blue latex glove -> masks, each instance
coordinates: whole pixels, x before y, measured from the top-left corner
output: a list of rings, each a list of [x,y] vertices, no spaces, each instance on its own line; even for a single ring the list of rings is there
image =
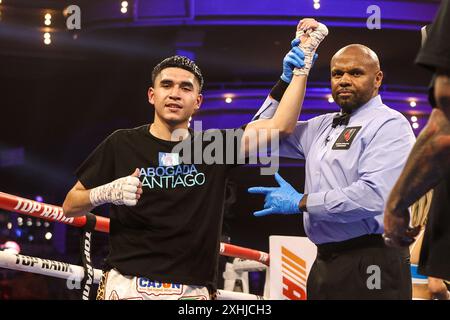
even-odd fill
[[[293,75],[293,68],[301,68],[305,65],[304,60],[304,54],[302,50],[298,47],[300,40],[295,38],[291,43],[292,48],[286,55],[283,60],[283,72],[281,78],[284,82],[289,83],[291,82]]]
[[[263,216],[271,214],[294,214],[301,213],[299,208],[299,204],[302,198],[303,198],[303,194],[299,193],[287,182],[277,173],[275,173],[275,178],[279,185],[279,187],[253,187],[248,189],[248,193],[265,194],[265,201],[264,210],[254,212],[254,216]]]
[[[284,82],[289,83],[291,82],[293,75],[293,68],[301,68],[305,66],[304,58],[304,54],[302,50],[298,47],[300,43],[300,39],[294,39],[291,43],[292,50],[284,57],[283,62],[283,72],[281,78]],[[313,58],[312,67],[319,56],[315,54]]]

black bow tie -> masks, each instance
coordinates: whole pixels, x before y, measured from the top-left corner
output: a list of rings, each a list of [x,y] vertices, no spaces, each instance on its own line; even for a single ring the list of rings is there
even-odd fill
[[[334,128],[340,125],[347,125],[349,121],[350,117],[350,114],[348,113],[340,113],[335,116],[334,115],[332,126]]]

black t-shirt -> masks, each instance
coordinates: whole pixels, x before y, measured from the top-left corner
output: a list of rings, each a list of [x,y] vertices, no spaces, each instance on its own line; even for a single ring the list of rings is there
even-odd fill
[[[158,139],[149,132],[149,124],[136,128],[116,131],[100,144],[75,173],[85,188],[90,189],[110,182],[118,178],[131,175],[137,167],[140,171],[139,178],[143,186],[143,193],[136,206],[129,207],[124,205],[119,206],[111,205],[110,214],[110,252],[106,262],[110,268],[115,268],[123,275],[143,276],[156,281],[214,287],[218,259],[227,173],[235,164],[238,145],[238,139],[233,137],[237,130],[211,130],[193,133],[183,143],[191,143],[191,151],[195,150],[194,156],[210,154],[222,157],[219,163],[210,164],[206,161],[188,161],[182,162],[185,152],[173,153],[173,149],[177,143]],[[213,142],[216,146],[227,145],[223,154],[215,154]],[[207,142],[201,138],[207,135],[212,136]]]
[[[419,265],[419,272],[426,275],[450,280],[450,176],[448,175],[434,190],[432,202],[428,216],[428,220],[423,241]],[[433,71],[437,69],[443,69],[450,72],[450,0],[442,0],[438,13],[428,33],[427,39],[423,47],[420,51],[416,59],[416,63]],[[436,107],[436,103],[434,99],[434,78],[430,86],[429,98],[431,106]]]
[[[450,280],[450,202],[449,198],[450,194],[450,173],[443,181],[434,188],[433,197],[428,215],[428,219],[425,231],[420,255],[419,266],[419,272],[422,274],[447,280]]]
[[[442,0],[438,13],[432,25],[427,28],[427,39],[424,45],[419,52],[416,58],[416,64],[429,69],[434,72],[438,69],[443,69],[450,72],[450,0]],[[434,90],[435,76],[434,74],[429,87],[429,101],[432,107],[436,108],[436,102],[434,96]]]
[[[416,59],[416,63],[434,71],[439,68],[450,70],[450,0],[442,0],[438,13],[428,33],[427,39],[423,47],[420,51]]]

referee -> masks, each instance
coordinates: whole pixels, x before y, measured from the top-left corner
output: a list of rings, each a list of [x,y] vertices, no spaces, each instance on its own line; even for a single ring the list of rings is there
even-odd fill
[[[411,299],[411,282],[409,252],[407,248],[390,248],[385,245],[382,237],[384,205],[391,189],[402,170],[415,139],[409,123],[403,115],[385,105],[379,94],[383,76],[377,54],[363,45],[355,44],[344,47],[334,55],[331,61],[331,84],[334,101],[340,106],[342,112],[325,114],[306,121],[299,121],[294,132],[280,143],[280,156],[305,159],[305,194],[298,192],[277,174],[276,179],[280,187],[272,188],[257,187],[248,189],[252,193],[265,194],[265,209],[254,213],[258,216],[270,214],[289,214],[302,213],[306,233],[310,240],[317,245],[318,253],[307,280],[307,299]],[[267,100],[255,117],[270,118],[278,104],[277,100],[282,96],[284,84],[280,82],[273,88],[272,100]],[[286,91],[282,99],[291,98]]]

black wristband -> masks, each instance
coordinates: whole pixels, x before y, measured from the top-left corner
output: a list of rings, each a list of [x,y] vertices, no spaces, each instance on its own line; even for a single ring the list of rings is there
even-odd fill
[[[270,93],[270,96],[275,100],[279,102],[280,102],[289,84],[280,79],[279,79],[275,85],[273,87]]]

